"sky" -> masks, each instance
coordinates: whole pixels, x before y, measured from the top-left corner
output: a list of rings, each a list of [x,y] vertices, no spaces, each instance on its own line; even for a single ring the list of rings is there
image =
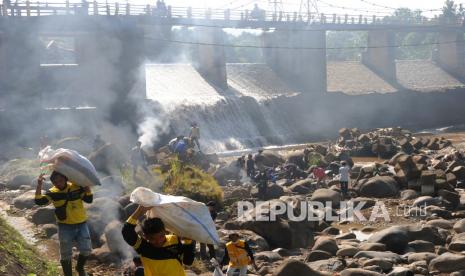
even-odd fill
[[[387,1],[379,0],[310,0],[310,3],[316,3],[319,12],[333,14],[331,13],[356,15],[361,14],[376,14],[381,16],[391,13],[395,8],[406,7],[412,9],[419,9],[424,10],[424,16],[432,16],[439,11],[430,12],[425,10],[440,9],[443,5],[445,0],[391,0]],[[252,9],[256,2],[261,8],[272,11],[274,6],[271,2],[276,1],[282,3],[277,6],[284,11],[299,11],[299,9],[306,10],[306,6],[307,0],[231,0],[165,0],[166,4],[175,7],[185,7],[189,6],[201,8],[227,8],[241,10],[248,9]],[[138,4],[152,4],[157,0],[130,0],[131,3]],[[301,2],[305,5],[301,7]],[[456,1],[458,4],[460,1]]]

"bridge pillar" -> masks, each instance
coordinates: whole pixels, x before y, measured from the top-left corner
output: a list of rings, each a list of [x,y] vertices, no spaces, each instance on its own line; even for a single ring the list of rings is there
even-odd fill
[[[327,89],[326,74],[326,31],[301,31],[277,30],[273,32],[267,32],[263,34],[264,54],[267,64],[280,75],[290,82],[307,92],[325,93]]]
[[[396,76],[395,51],[395,47],[392,47],[395,43],[394,37],[394,33],[390,31],[380,30],[374,31],[368,31],[368,41],[367,50],[362,55],[362,63],[363,63],[372,70],[386,80],[392,83],[397,83]],[[391,47],[385,47],[390,45]]]
[[[196,32],[198,40],[197,50],[193,52],[197,54],[197,55],[193,57],[194,65],[200,74],[208,81],[212,84],[222,89],[227,89],[226,59],[224,49],[224,47],[219,45],[224,44],[224,34],[222,29],[205,27],[198,27]]]
[[[445,31],[439,33],[438,39],[438,43],[437,52],[434,56],[435,61],[445,70],[451,74],[459,78],[463,79],[465,76],[465,55],[464,36],[463,32]]]

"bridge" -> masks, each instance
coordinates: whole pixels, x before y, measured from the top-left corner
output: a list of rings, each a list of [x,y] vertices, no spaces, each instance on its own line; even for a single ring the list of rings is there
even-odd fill
[[[220,89],[228,87],[224,47],[234,47],[224,42],[223,29],[262,29],[262,45],[252,46],[262,48],[267,63],[280,77],[299,86],[305,93],[323,93],[327,91],[326,70],[326,31],[368,31],[368,42],[362,57],[362,63],[391,84],[396,85],[395,49],[400,46],[395,44],[395,34],[401,32],[429,32],[438,34],[438,41],[433,44],[438,48],[434,55],[436,64],[459,79],[465,79],[464,23],[460,20],[456,22],[445,21],[438,18],[420,18],[413,20],[401,21],[388,17],[356,15],[318,14],[305,18],[296,13],[277,13],[264,12],[257,16],[251,11],[200,9],[185,7],[167,7],[162,9],[148,5],[84,3],[46,3],[26,1],[20,4],[1,5],[0,11],[0,94],[24,93],[32,98],[45,90],[75,90],[98,103],[101,96],[107,91],[115,92],[123,104],[124,100],[144,76],[140,72],[140,68],[147,59],[151,59],[176,44],[187,44],[193,49],[193,63],[201,75],[209,82]],[[74,39],[75,65],[51,64],[44,66],[40,60],[40,36],[70,37]],[[174,26],[196,28],[197,41],[174,40],[171,34]],[[137,87],[142,96],[145,87]]]

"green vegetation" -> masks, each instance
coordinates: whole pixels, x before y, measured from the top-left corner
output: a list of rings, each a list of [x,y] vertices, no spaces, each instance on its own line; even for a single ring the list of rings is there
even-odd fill
[[[318,166],[322,165],[323,161],[323,156],[321,154],[317,153],[309,153],[308,159],[308,163],[309,167],[314,166]]]
[[[21,237],[21,234],[16,231],[10,226],[7,223],[4,219],[0,217],[0,275],[51,275],[59,275],[58,270],[56,266],[40,258],[41,255]]]
[[[210,175],[193,166],[187,165],[182,165],[180,161],[176,159],[171,159],[171,168],[166,175],[163,188],[163,192],[169,194],[187,197],[200,202],[207,202],[213,200],[222,205],[223,195],[223,191],[215,179]]]

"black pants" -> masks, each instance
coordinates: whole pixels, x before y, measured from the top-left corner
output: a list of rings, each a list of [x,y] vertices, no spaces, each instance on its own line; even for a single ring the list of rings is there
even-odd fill
[[[348,182],[344,181],[340,181],[340,183],[341,191],[342,195],[346,196],[348,193]]]
[[[208,248],[210,259],[216,257],[215,252],[214,246],[211,244],[207,244],[201,243],[200,246],[200,254],[202,259],[206,259],[207,255],[206,254],[206,247],[208,247]]]

